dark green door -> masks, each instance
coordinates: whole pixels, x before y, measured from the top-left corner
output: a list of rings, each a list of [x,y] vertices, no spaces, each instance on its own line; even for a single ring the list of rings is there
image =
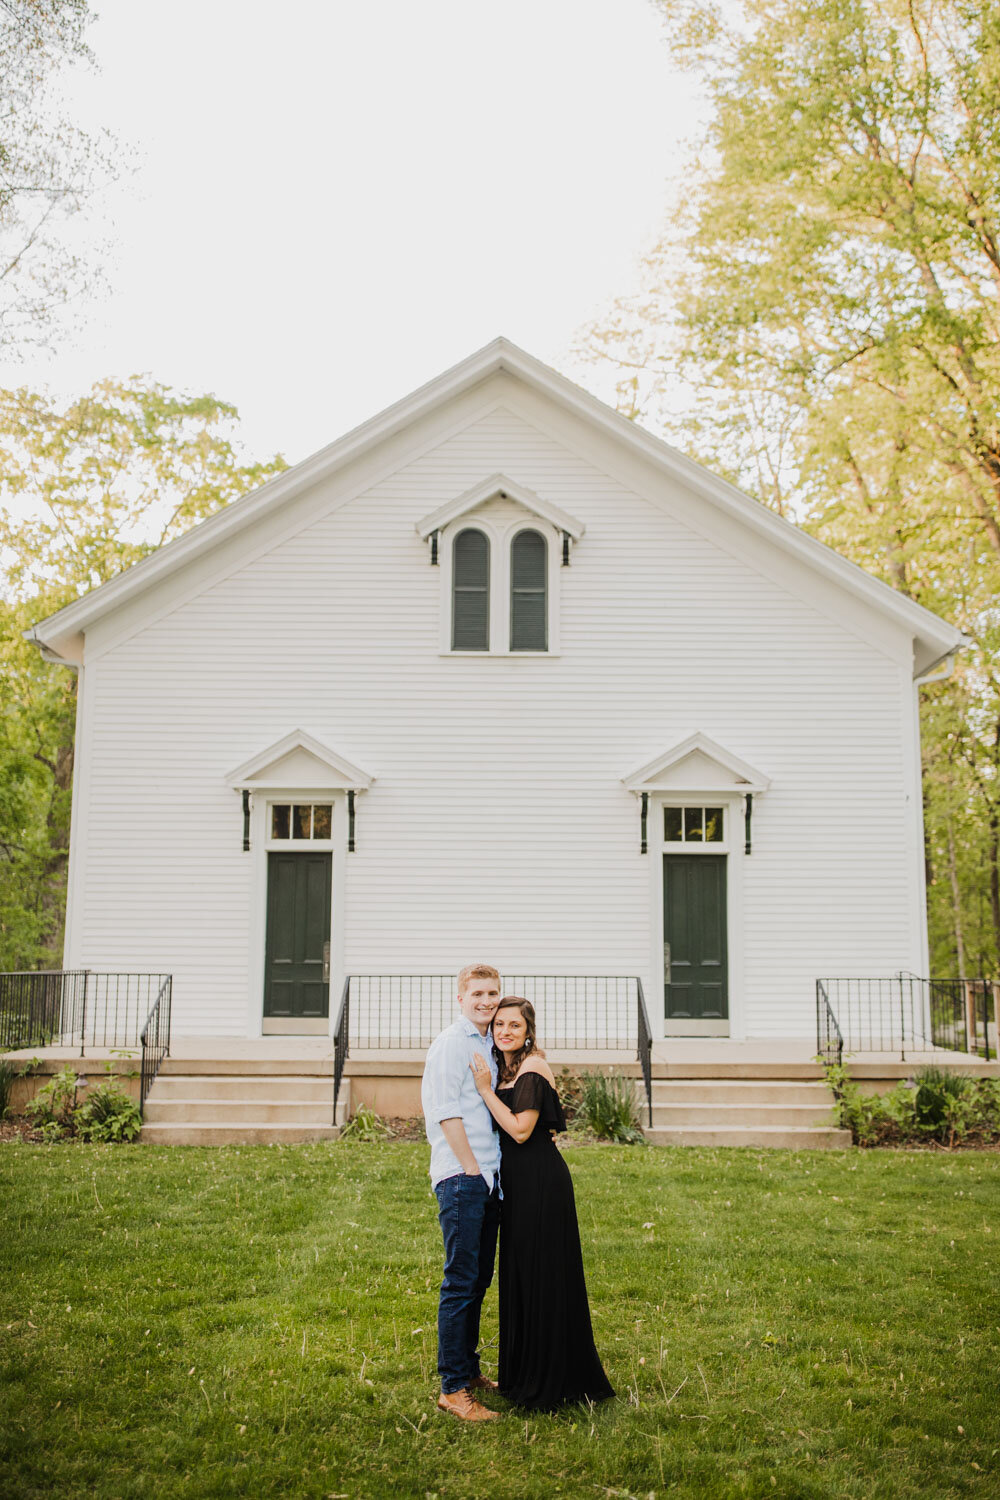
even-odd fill
[[[663,855],[665,1019],[709,1022],[725,1020],[728,1016],[726,857],[721,855],[668,855]]]
[[[327,853],[269,853],[264,1006],[264,1016],[311,1019],[329,1016],[328,948],[331,910],[331,855]]]

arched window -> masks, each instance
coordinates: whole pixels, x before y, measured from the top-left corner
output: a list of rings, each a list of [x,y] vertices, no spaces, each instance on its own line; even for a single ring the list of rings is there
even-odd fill
[[[511,551],[511,590],[510,651],[547,651],[547,542],[538,531],[526,530],[518,533],[513,540]]]
[[[458,533],[454,540],[452,588],[452,650],[484,651],[489,649],[489,594],[490,546],[488,537],[479,529],[467,528]]]

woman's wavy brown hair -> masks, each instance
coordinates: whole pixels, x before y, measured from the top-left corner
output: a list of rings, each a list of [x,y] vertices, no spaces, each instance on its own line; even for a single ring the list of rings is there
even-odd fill
[[[506,1082],[516,1074],[525,1058],[531,1055],[545,1056],[544,1052],[537,1045],[536,1021],[534,1007],[526,998],[511,995],[502,998],[493,1017],[494,1023],[501,1010],[508,1008],[517,1009],[526,1022],[526,1033],[523,1045],[517,1052],[509,1055],[502,1052],[493,1043],[493,1051],[498,1067],[498,1082]]]

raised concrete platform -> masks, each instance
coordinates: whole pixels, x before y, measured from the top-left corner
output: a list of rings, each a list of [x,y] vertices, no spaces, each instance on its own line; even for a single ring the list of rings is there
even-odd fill
[[[420,1114],[419,1087],[425,1049],[372,1049],[352,1046],[341,1087],[336,1124],[332,1120],[333,1049],[329,1036],[271,1036],[255,1038],[176,1036],[146,1103],[142,1141],[182,1144],[215,1144],[329,1139],[361,1103],[388,1117]],[[830,1149],[850,1145],[849,1133],[832,1126],[833,1102],[810,1038],[774,1038],[737,1041],[726,1038],[670,1038],[652,1045],[653,1119],[646,1136],[654,1144],[734,1145]],[[937,1051],[913,1054],[867,1053],[844,1057],[852,1075],[869,1091],[883,1091],[927,1061],[978,1076],[1000,1077],[1000,1064],[953,1052]],[[107,1058],[121,1074],[136,1070],[139,1059],[112,1059],[111,1049],[89,1049],[82,1059],[76,1046],[7,1054],[14,1060],[39,1057],[39,1072],[19,1084],[30,1089],[69,1060],[80,1073],[98,1076]],[[633,1052],[549,1050],[548,1056],[554,1070],[623,1072],[638,1082],[642,1074]]]

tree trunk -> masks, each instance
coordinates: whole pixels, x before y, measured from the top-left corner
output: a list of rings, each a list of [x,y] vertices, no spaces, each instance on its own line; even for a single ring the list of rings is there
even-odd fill
[[[962,979],[966,978],[966,956],[961,914],[961,895],[957,869],[953,823],[949,816],[947,823],[949,874],[952,896],[953,924],[957,951],[958,977]]]

